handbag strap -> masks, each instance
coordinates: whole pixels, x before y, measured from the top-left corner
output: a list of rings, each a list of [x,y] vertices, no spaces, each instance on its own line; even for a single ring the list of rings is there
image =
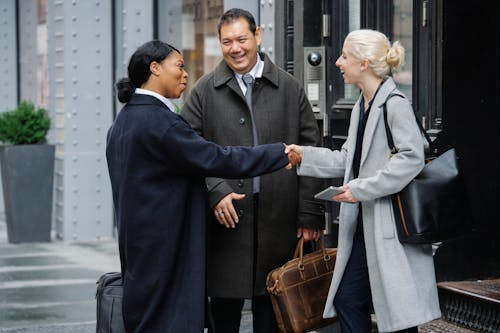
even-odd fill
[[[386,130],[386,134],[389,147],[392,155],[397,154],[398,150],[394,143],[391,130],[388,123],[387,108],[387,104],[388,100],[395,96],[398,96],[404,99],[407,98],[403,94],[395,92],[391,92],[383,104],[383,110],[384,122]],[[432,141],[415,114],[414,114],[416,122],[421,132],[425,138],[429,145],[431,149]]]

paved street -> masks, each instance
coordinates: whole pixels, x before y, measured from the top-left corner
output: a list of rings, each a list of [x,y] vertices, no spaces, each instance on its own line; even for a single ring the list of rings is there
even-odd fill
[[[95,296],[97,279],[103,273],[119,270],[119,258],[117,244],[114,240],[95,242],[80,242],[70,243],[58,241],[42,243],[8,244],[4,218],[0,216],[0,333],[29,333],[33,332],[60,333],[95,333],[96,309]],[[244,307],[240,333],[252,333],[250,303],[246,303]],[[332,333],[337,331],[332,329],[324,329],[321,333]]]
[[[44,243],[8,244],[4,219],[0,217],[0,333],[21,333],[36,332],[59,333],[95,333],[96,308],[95,297],[96,281],[100,275],[106,272],[119,270],[119,261],[117,245],[115,241],[67,243],[59,241]],[[250,304],[246,304],[240,333],[251,333],[251,315],[248,310]]]
[[[114,240],[95,242],[83,242],[69,243],[58,241],[43,243],[11,244],[7,243],[6,227],[3,217],[0,215],[0,333],[95,333],[96,305],[95,301],[96,281],[101,274],[119,270],[119,264],[117,244]],[[434,321],[419,328],[421,333],[473,332],[442,321]],[[249,302],[244,305],[240,333],[252,333],[252,319]],[[339,333],[338,323],[333,326],[319,330],[315,333]]]
[[[95,300],[96,280],[103,272],[119,270],[117,245],[114,241],[87,243],[66,243],[62,242],[19,244],[8,244],[4,221],[0,221],[0,332],[95,332]]]

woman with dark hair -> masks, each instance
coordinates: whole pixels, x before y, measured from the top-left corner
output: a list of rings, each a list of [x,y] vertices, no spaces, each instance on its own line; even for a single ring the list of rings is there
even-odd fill
[[[175,48],[161,41],[151,41],[138,48],[131,58],[128,68],[128,77],[119,81],[116,86],[119,100],[127,103],[119,113],[108,133],[106,152],[118,228],[120,257],[123,282],[123,318],[127,332],[202,332],[204,324],[205,286],[205,245],[206,189],[204,177],[209,176],[240,178],[252,177],[284,167],[288,162],[282,143],[252,147],[221,147],[198,136],[182,118],[174,113],[167,98],[178,98],[185,89],[188,75],[185,70],[182,56]]]

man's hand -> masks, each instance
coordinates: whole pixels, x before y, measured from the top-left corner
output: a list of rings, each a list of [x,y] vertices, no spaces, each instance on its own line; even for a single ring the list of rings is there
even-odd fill
[[[232,201],[235,200],[240,200],[244,198],[246,194],[239,194],[232,192],[220,200],[217,204],[214,209],[214,214],[218,222],[223,225],[227,228],[234,228],[239,221],[237,213],[234,208]]]
[[[303,237],[305,241],[315,240],[315,241],[319,240],[319,239],[321,235],[321,230],[317,229],[311,229],[303,227],[299,227],[298,229],[297,227],[297,238]]]
[[[297,145],[291,144],[293,145],[287,145],[285,149],[285,153],[289,155],[288,156],[289,164],[285,168],[289,170],[295,166],[301,163],[302,157],[302,147]]]

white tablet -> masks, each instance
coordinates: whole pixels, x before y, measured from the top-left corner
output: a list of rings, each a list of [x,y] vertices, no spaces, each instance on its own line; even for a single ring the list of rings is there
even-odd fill
[[[330,201],[333,201],[332,197],[336,195],[344,192],[345,190],[338,188],[340,187],[331,186],[314,195],[315,198],[318,199]]]

